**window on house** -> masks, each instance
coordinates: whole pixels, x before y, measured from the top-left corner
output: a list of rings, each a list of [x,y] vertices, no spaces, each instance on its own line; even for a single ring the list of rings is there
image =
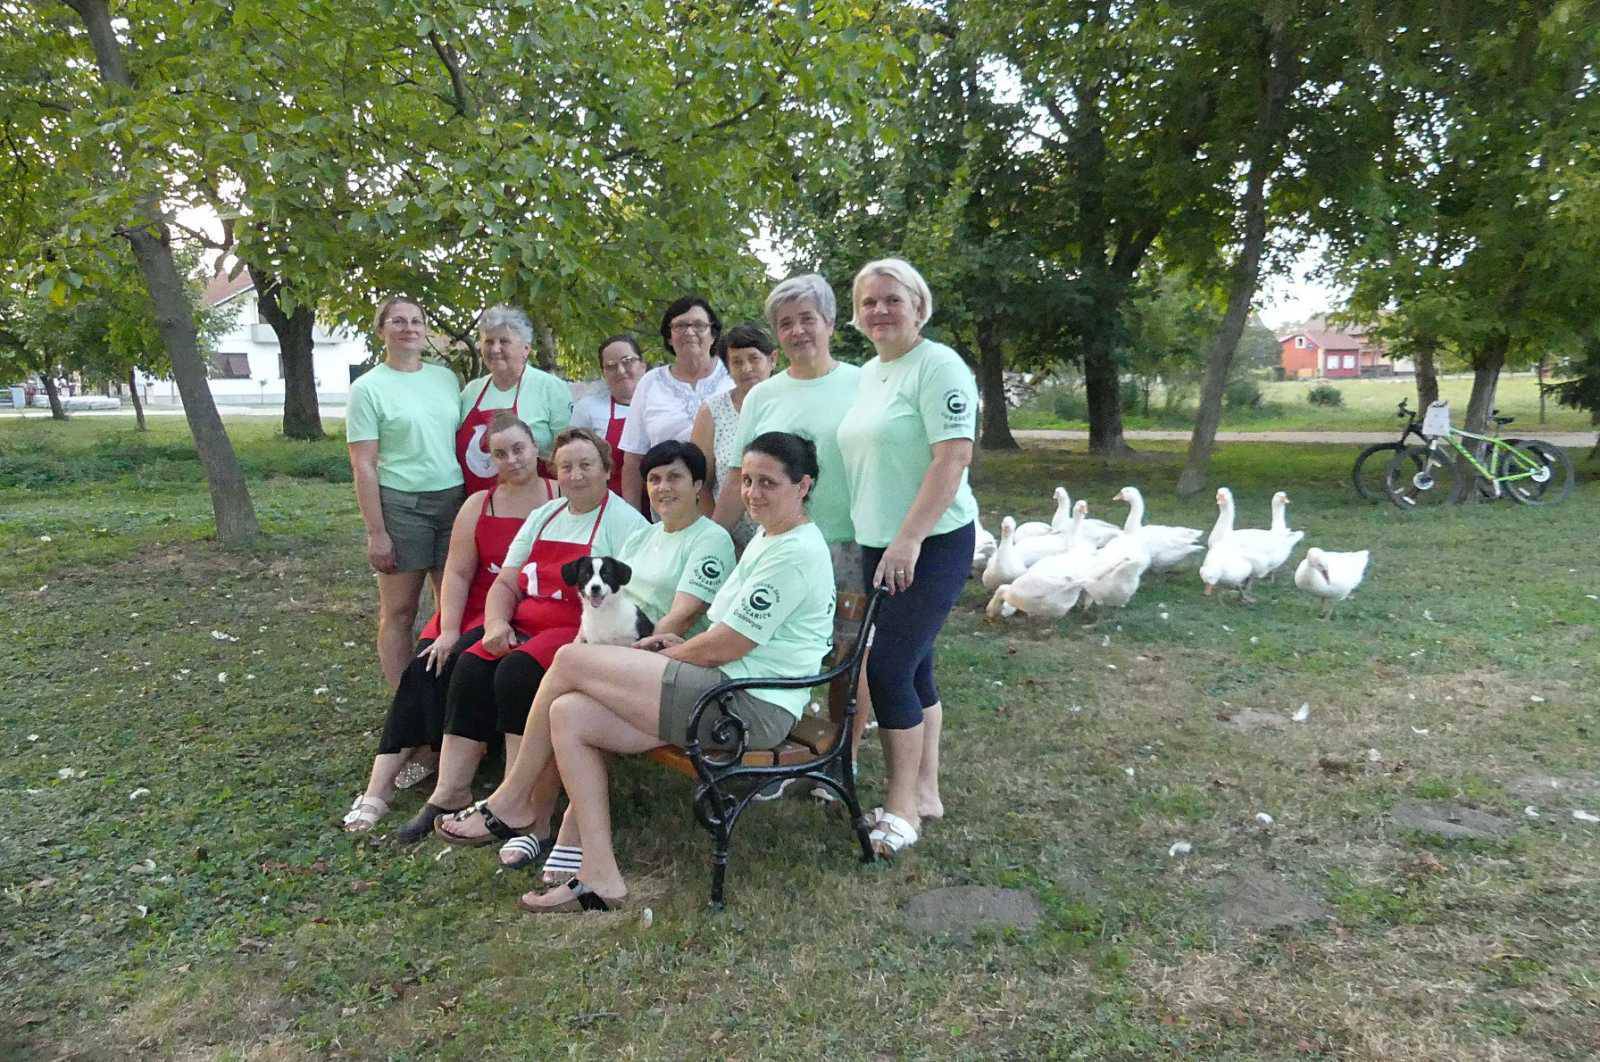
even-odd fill
[[[1356,355],[1350,354],[1343,355],[1343,367],[1347,369],[1352,369],[1356,367]]]
[[[243,353],[219,353],[212,356],[209,375],[209,379],[249,379],[251,375],[248,355]]]
[[[1308,345],[1306,337],[1302,335],[1295,336],[1295,342],[1294,344],[1296,349],[1306,349]]]

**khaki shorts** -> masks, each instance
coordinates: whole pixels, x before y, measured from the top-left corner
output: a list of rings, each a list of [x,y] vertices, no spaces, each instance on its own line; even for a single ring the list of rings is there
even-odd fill
[[[386,530],[393,543],[397,573],[442,568],[448,549],[454,520],[465,498],[465,487],[459,486],[439,491],[413,493],[380,486],[380,502]]]
[[[861,547],[856,541],[829,543],[829,548],[833,566],[836,590],[840,593],[863,593]]]
[[[695,704],[704,693],[730,679],[722,671],[675,660],[668,663],[662,681],[658,737],[669,744],[683,746],[687,739],[687,729]],[[785,740],[796,722],[795,716],[785,709],[757,697],[745,689],[733,693],[730,708],[747,725],[747,751],[774,748]],[[699,734],[702,748],[723,749],[731,745],[717,742],[710,730],[722,714],[713,707],[708,707],[701,719]]]

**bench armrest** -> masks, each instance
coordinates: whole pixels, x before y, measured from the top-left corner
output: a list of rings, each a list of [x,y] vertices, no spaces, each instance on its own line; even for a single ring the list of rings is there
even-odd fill
[[[723,716],[713,724],[713,734],[719,744],[732,745],[728,762],[737,762],[747,752],[747,729],[743,721],[727,710],[723,698],[727,695],[740,690],[809,688],[827,684],[858,671],[873,637],[875,613],[886,592],[882,587],[873,589],[868,599],[853,646],[841,661],[818,675],[792,678],[756,677],[729,680],[705,692],[697,701],[689,719],[683,747],[689,759],[699,761],[703,756],[698,736],[702,718],[713,704]],[[854,709],[853,704],[841,725],[847,726]]]

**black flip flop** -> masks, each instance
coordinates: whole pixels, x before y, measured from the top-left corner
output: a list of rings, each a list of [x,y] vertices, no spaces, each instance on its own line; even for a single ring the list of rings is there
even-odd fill
[[[400,844],[413,844],[421,841],[432,832],[435,819],[464,810],[464,808],[451,809],[443,808],[430,802],[424,804],[414,817],[390,834],[391,839]]]
[[[605,913],[626,910],[628,897],[622,897],[608,900],[575,878],[555,888],[566,888],[571,890],[573,898],[561,904],[548,907],[532,905],[519,896],[517,904],[520,909],[531,914]]]
[[[433,833],[442,841],[453,846],[464,847],[483,847],[499,841],[508,841],[516,837],[527,835],[532,824],[521,828],[513,827],[506,823],[487,807],[486,801],[481,801],[457,813],[455,817],[459,819],[471,812],[479,813],[489,834],[481,837],[465,838],[452,835],[439,828],[444,819],[436,819],[433,825]]]

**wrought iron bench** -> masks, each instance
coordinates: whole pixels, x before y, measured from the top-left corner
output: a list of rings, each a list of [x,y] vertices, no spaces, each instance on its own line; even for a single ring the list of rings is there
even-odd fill
[[[647,757],[696,781],[692,802],[697,820],[713,837],[711,905],[720,910],[724,904],[724,880],[733,830],[741,814],[762,790],[788,779],[823,788],[841,798],[862,851],[862,863],[875,858],[869,840],[871,825],[863,813],[855,789],[854,755],[862,727],[858,725],[857,692],[860,669],[873,635],[873,621],[883,590],[870,594],[841,594],[836,602],[833,664],[820,675],[790,679],[758,678],[731,680],[705,693],[696,704],[688,725],[684,746],[662,746],[647,753]],[[775,749],[747,751],[745,724],[727,708],[726,695],[738,690],[810,688],[823,685],[829,686],[827,715],[803,713],[785,742]],[[711,731],[719,744],[732,747],[722,751],[702,749],[697,737],[701,719],[708,710],[718,712]]]

